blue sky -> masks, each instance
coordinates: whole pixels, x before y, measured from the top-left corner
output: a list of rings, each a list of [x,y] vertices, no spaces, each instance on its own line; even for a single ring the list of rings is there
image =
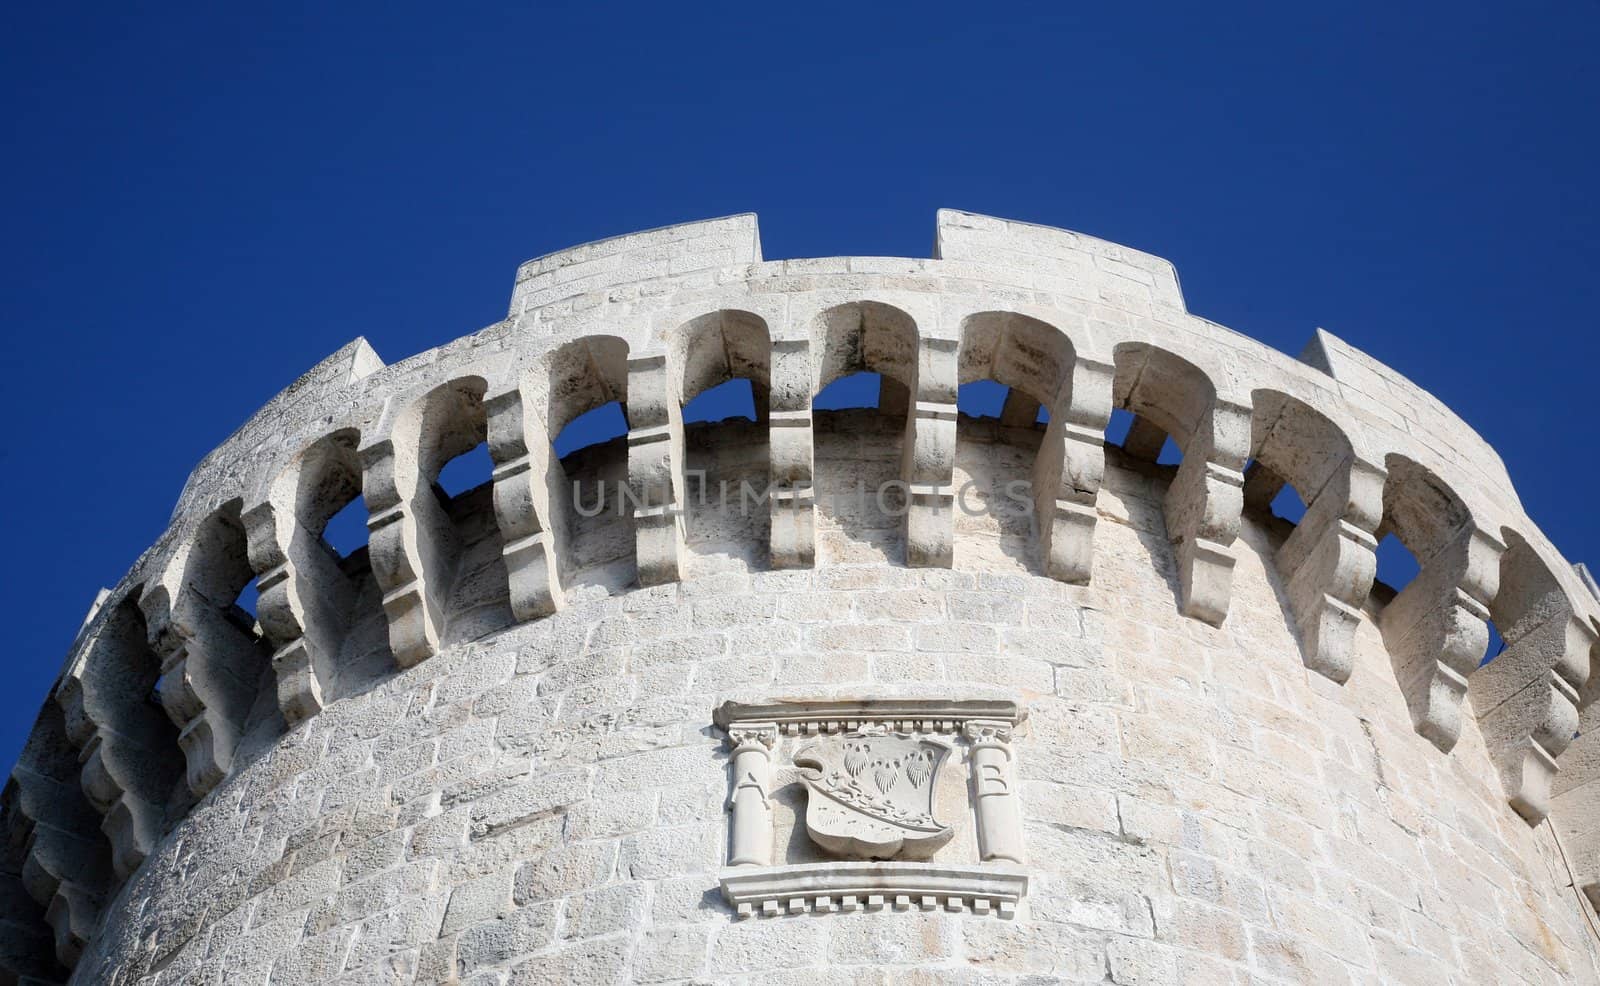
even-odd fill
[[[1177,265],[1192,310],[1293,353],[1319,324],[1394,366],[1450,404],[1501,451],[1529,511],[1570,558],[1600,561],[1589,434],[1600,303],[1595,60],[1600,14],[1595,4],[1476,5],[830,4],[488,6],[480,4],[8,5],[0,29],[0,97],[5,103],[0,353],[6,369],[3,595],[12,674],[0,704],[0,762],[10,763],[97,587],[112,584],[159,533],[190,466],[296,375],[359,333],[391,362],[500,319],[520,260],[583,241],[674,222],[755,210],[768,258],[854,254],[927,256],[937,207],[953,207],[1081,230],[1166,257]]]

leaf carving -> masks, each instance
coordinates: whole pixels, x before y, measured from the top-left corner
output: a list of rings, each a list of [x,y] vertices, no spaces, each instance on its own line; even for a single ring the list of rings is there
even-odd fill
[[[867,752],[863,745],[849,744],[844,757],[844,767],[852,778],[858,776],[867,764]]]
[[[895,764],[887,761],[880,761],[875,765],[874,774],[874,779],[880,792],[887,794],[897,779],[898,773]]]
[[[925,753],[911,756],[906,765],[906,774],[914,788],[919,788],[926,782],[932,771],[931,755]]]

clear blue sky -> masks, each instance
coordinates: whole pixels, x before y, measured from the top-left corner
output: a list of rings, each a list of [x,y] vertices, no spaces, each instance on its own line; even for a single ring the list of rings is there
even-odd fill
[[[1536,5],[1044,4],[1035,9],[976,4],[672,4],[497,7],[477,4],[8,4],[0,28],[6,135],[0,310],[5,367],[4,604],[10,675],[0,704],[0,761],[9,765],[97,587],[113,584],[160,532],[190,466],[286,383],[358,333],[391,362],[500,319],[520,260],[586,240],[679,221],[755,210],[768,258],[861,254],[927,256],[937,207],[949,206],[1081,230],[1172,259],[1193,310],[1293,353],[1319,324],[1403,371],[1456,409],[1501,451],[1530,511],[1569,558],[1600,561],[1590,430],[1600,304],[1596,49],[1600,47],[1600,6],[1587,2]]]

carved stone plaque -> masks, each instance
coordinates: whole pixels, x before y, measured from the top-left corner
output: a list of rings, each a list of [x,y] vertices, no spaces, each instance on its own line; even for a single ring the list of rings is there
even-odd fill
[[[1013,916],[1028,886],[1022,856],[1020,801],[1014,789],[1013,734],[1024,716],[1013,701],[896,698],[880,700],[783,700],[756,703],[726,702],[717,710],[716,723],[726,731],[730,747],[729,868],[721,881],[723,894],[742,916],[919,907]],[[827,857],[820,861],[774,832],[775,783],[805,792],[792,819],[797,829],[803,812],[805,837]],[[952,761],[965,766],[965,777],[940,784],[942,772]],[[957,810],[963,800],[971,812]]]

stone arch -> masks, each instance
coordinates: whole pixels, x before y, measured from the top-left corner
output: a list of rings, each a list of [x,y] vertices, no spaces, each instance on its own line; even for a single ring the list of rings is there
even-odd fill
[[[758,420],[765,420],[770,389],[772,345],[767,323],[759,316],[745,310],[723,309],[692,318],[677,328],[670,336],[669,366],[673,367],[674,391],[678,406],[683,407],[705,390],[733,379],[749,379],[752,383]]]
[[[729,566],[767,567],[773,513],[759,500],[768,485],[771,468],[770,411],[772,344],[766,321],[749,311],[724,309],[693,317],[670,334],[667,364],[673,396],[667,419],[672,433],[673,499],[680,505],[685,560],[692,560],[697,571],[706,572]],[[684,411],[696,397],[710,389],[740,379],[749,380],[756,419],[685,422]]]
[[[148,625],[150,643],[161,657],[161,703],[180,733],[190,788],[197,797],[208,793],[231,769],[233,755],[271,656],[250,616],[237,607],[237,600],[256,575],[249,558],[248,541],[242,519],[242,500],[233,499],[213,511],[195,526],[139,601]]]
[[[629,345],[617,335],[586,336],[559,346],[540,358],[536,387],[543,387],[529,407],[544,424],[552,449],[548,472],[552,542],[562,584],[598,584],[610,589],[632,582],[636,574],[634,518],[626,507],[622,493],[629,480],[629,447],[625,435],[557,457],[553,446],[567,427],[583,414],[617,402],[626,426],[629,421]]]
[[[253,565],[261,572],[258,620],[275,649],[272,658],[279,709],[291,725],[321,710],[340,672],[339,656],[355,627],[381,618],[381,605],[371,581],[370,559],[342,558],[326,541],[323,533],[332,518],[363,494],[359,431],[347,427],[307,445],[271,483],[266,501],[245,514]]]
[[[1013,312],[989,311],[968,315],[961,324],[956,376],[960,386],[987,379],[1009,388],[999,422],[958,417],[958,440],[969,435],[985,444],[969,449],[957,448],[961,503],[956,519],[958,549],[961,531],[987,531],[991,538],[998,534],[1000,551],[1027,559],[1030,566],[1069,581],[1086,581],[1092,558],[1093,492],[1081,492],[1072,482],[1067,466],[1082,467],[1086,457],[1099,456],[1094,488],[1103,469],[1103,453],[1097,440],[1088,449],[1072,449],[1077,430],[1070,427],[1073,379],[1078,360],[1072,341],[1059,328],[1037,318]],[[1041,406],[1048,411],[1052,422],[1038,435],[1035,423]],[[996,447],[1014,446],[1014,455],[988,454]]]
[[[1552,567],[1532,543],[1511,529],[1501,530],[1507,547],[1499,561],[1497,589],[1488,607],[1490,617],[1501,632],[1505,645],[1499,656],[1470,673],[1468,688],[1478,723],[1511,805],[1525,818],[1536,823],[1548,813],[1558,761],[1579,730],[1579,696],[1590,676],[1596,635]]]
[[[1239,533],[1242,504],[1243,470],[1250,440],[1250,410],[1220,399],[1216,384],[1204,370],[1178,355],[1142,342],[1119,344],[1114,351],[1113,406],[1133,412],[1135,419],[1128,444],[1133,446],[1142,422],[1172,437],[1184,456],[1166,493],[1164,508],[1168,535],[1175,545],[1180,581],[1180,608],[1186,614],[1220,626],[1227,614],[1234,560],[1231,546]]]
[[[927,513],[927,494],[920,506],[913,491],[920,488],[930,494],[946,493],[953,464],[956,384],[952,358],[948,368],[947,421],[930,421],[919,447],[917,408],[928,409],[920,393],[923,336],[910,313],[881,301],[861,300],[831,306],[809,320],[812,377],[807,401],[840,378],[865,371],[880,375],[878,410],[856,408],[832,411],[810,408],[815,448],[815,541],[824,561],[904,560],[912,565],[931,550],[951,554],[949,533],[929,547],[910,536],[920,513]],[[950,533],[949,503],[945,501],[941,527]]]
[[[902,309],[881,302],[866,300],[837,305],[820,312],[813,325],[813,344],[819,353],[815,368],[814,394],[840,377],[857,372],[879,373],[884,381],[879,407],[886,414],[904,414],[911,396],[918,391],[920,334],[914,318]]]
[[[1501,545],[1479,531],[1464,500],[1434,472],[1402,455],[1386,456],[1387,477],[1382,492],[1383,512],[1376,539],[1393,532],[1419,562],[1419,574],[1383,607],[1378,623],[1417,731],[1446,753],[1453,747],[1460,733],[1460,706],[1469,675],[1476,669],[1487,645],[1488,604],[1496,593]]]
[[[598,335],[584,337],[559,346],[543,358],[546,382],[546,402],[544,416],[553,440],[577,417],[615,400],[627,408],[629,344],[618,336]]]
[[[202,707],[182,736],[169,718],[172,708],[200,706],[183,675],[163,675],[162,663],[150,649],[146,626],[133,592],[103,606],[89,634],[68,667],[55,694],[63,712],[66,736],[80,749],[82,789],[102,819],[101,828],[111,842],[113,871],[119,880],[126,879],[154,849],[165,829],[168,810],[182,784],[185,754],[190,762],[190,774],[216,763],[227,737],[215,737]]]
[[[961,324],[957,367],[959,385],[988,378],[1022,393],[1055,415],[1061,401],[1070,394],[1071,376],[1076,357],[1074,344],[1062,330],[1040,319],[1014,312],[988,311],[971,314]]]
[[[1351,674],[1353,637],[1376,572],[1375,530],[1382,516],[1382,470],[1358,459],[1349,436],[1336,422],[1304,402],[1278,391],[1260,388],[1252,393],[1251,458],[1255,461],[1245,476],[1244,501],[1264,512],[1285,484],[1291,484],[1306,505],[1306,512],[1276,553],[1276,563],[1286,582],[1285,587],[1307,667],[1341,684]]]

